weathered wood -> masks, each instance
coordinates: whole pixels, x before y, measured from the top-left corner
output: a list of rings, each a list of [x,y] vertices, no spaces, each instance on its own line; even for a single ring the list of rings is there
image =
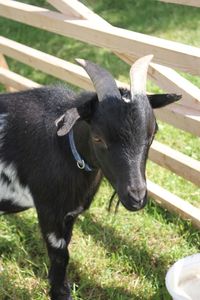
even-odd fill
[[[195,47],[182,44],[147,35],[142,34],[111,26],[104,26],[101,24],[94,24],[94,22],[83,20],[74,20],[56,12],[53,12],[47,9],[41,8],[18,2],[9,0],[0,0],[0,15],[18,21],[43,29],[58,33],[67,36],[78,39],[85,42],[111,49],[111,50],[136,56],[140,56],[152,53],[155,54],[154,62],[162,63],[169,66],[177,68],[184,71],[190,72],[194,74],[200,74],[200,49]]]
[[[39,87],[41,86],[37,83],[24,77],[13,72],[4,68],[0,67],[0,82],[4,84],[4,85],[8,85],[14,88],[13,92],[14,91],[19,90],[24,90],[26,89]]]
[[[200,186],[200,161],[198,161],[184,154],[156,141],[154,141],[150,149],[149,154],[149,158],[153,161],[159,165],[168,169],[180,176],[181,176],[187,180],[190,181],[198,186]]]
[[[187,220],[190,220],[191,222],[195,227],[200,228],[200,209],[187,202],[163,188],[156,184],[148,180],[147,183],[148,190],[149,192],[149,196],[153,197],[158,204],[164,207],[170,211],[177,214],[181,217]]]
[[[196,7],[200,7],[200,0],[160,0],[158,1],[164,2],[178,4],[192,6]]]

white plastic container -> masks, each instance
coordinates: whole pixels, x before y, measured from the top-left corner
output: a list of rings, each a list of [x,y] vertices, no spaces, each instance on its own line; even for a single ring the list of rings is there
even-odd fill
[[[166,277],[166,286],[168,291],[174,300],[200,300],[200,253],[190,256],[186,257],[176,262],[168,271]]]

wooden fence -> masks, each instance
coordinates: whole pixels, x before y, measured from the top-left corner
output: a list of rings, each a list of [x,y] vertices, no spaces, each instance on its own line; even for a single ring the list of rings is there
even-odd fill
[[[34,6],[11,0],[0,0],[0,16],[4,17],[69,37],[98,46],[108,48],[125,62],[131,65],[139,56],[150,54],[154,54],[154,63],[151,63],[149,70],[149,78],[157,84],[161,88],[169,92],[175,92],[183,95],[183,99],[177,104],[173,104],[165,108],[161,109],[155,111],[157,118],[174,126],[198,136],[200,136],[200,89],[177,73],[173,68],[193,74],[200,75],[200,49],[195,47],[178,43],[115,27],[111,25],[90,10],[77,0],[49,0],[48,2],[58,10],[56,11]],[[56,57],[13,41],[0,35],[0,82],[4,84],[9,91],[38,87],[39,84],[10,71],[6,62],[5,56],[11,57],[19,61],[63,80],[67,80],[71,83],[85,89],[93,89],[93,86],[86,72],[80,67]],[[200,186],[200,162],[169,147],[156,141],[154,141],[149,154],[149,158],[161,166],[168,169],[198,186]],[[161,205],[165,207],[169,210],[177,213],[182,217],[190,220],[196,227],[200,228],[200,210],[189,203],[178,197],[156,184],[148,180],[148,186],[149,194]],[[160,1],[200,6],[200,0],[191,1],[177,0],[172,1],[162,0]],[[117,82],[120,87],[123,83]]]

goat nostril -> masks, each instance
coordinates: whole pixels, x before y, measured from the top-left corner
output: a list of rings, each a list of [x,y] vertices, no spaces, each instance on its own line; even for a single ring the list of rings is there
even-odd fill
[[[133,189],[129,188],[128,193],[129,197],[133,199],[134,199],[135,202],[140,202],[145,198],[147,191],[146,193],[146,188],[138,189]]]

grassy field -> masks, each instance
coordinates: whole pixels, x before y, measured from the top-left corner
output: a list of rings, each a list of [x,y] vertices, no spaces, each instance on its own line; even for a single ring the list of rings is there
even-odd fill
[[[170,299],[165,287],[165,275],[170,265],[180,258],[200,251],[200,233],[187,222],[159,207],[150,199],[149,203],[145,209],[137,213],[129,213],[121,206],[117,215],[107,212],[108,201],[112,191],[105,179],[89,211],[80,217],[74,229],[74,233],[70,248],[71,258],[69,268],[69,273],[75,300],[166,300]],[[47,270],[48,266],[48,259],[38,226],[36,214],[33,209],[17,215],[1,217],[0,226],[0,300],[48,300]],[[161,3],[157,1],[133,0],[120,1],[114,0],[102,0],[96,1],[88,0],[83,2],[114,25],[152,35],[190,44],[200,47],[200,9]],[[1,18],[0,23],[0,34],[54,55],[73,62],[75,57],[87,58],[97,62],[111,71],[118,80],[128,81],[129,67],[105,49],[101,49],[87,45],[78,41],[66,38]],[[147,171],[148,177],[176,194],[200,207],[200,189],[168,171],[163,169],[148,161]],[[156,139],[169,145],[196,159],[200,159],[200,142],[198,138],[174,128],[166,124],[159,122],[159,130]],[[26,66],[9,58],[8,61],[11,69],[25,76],[42,84],[50,84],[58,82],[58,80]],[[200,79],[187,74],[182,74],[194,83],[200,87]],[[28,1],[23,2],[39,5],[47,6],[46,1],[42,0]],[[158,87],[148,82],[149,91],[158,92]],[[4,91],[1,85],[0,90]]]

